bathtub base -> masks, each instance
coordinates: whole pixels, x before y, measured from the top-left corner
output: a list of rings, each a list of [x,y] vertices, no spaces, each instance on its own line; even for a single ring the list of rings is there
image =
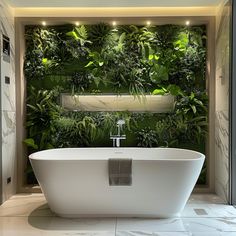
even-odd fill
[[[150,214],[64,214],[54,213],[58,216],[64,218],[115,218],[113,217],[122,218],[151,218],[160,219],[175,218],[179,218],[181,214],[180,213],[176,214],[168,215]]]

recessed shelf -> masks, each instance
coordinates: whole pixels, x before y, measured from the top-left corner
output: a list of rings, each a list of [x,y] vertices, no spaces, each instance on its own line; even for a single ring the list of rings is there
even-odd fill
[[[61,94],[61,104],[63,108],[67,110],[90,111],[122,111],[143,112],[147,112],[164,113],[173,111],[174,105],[175,97],[169,94],[165,95],[148,95],[140,97],[135,97],[131,95],[107,95],[103,94],[95,95],[79,95]]]

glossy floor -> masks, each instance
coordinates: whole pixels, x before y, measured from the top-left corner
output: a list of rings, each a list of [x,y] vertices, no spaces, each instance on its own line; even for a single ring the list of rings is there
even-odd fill
[[[81,236],[150,236],[148,235],[160,236],[236,236],[236,210],[233,206],[228,206],[215,195],[192,195],[180,218],[164,219],[121,218],[105,218],[83,219],[66,219],[57,217],[52,213],[48,207],[43,194],[21,194],[13,197],[0,207],[0,236],[7,236]]]

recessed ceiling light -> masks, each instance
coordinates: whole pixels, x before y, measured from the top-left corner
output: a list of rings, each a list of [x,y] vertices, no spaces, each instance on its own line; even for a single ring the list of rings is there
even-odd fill
[[[45,26],[46,26],[46,22],[44,21],[42,21],[42,25]]]
[[[79,26],[79,22],[75,22],[75,25],[78,26]]]
[[[186,21],[185,23],[188,27],[190,25],[190,21]]]
[[[113,21],[112,24],[114,26],[118,25],[117,24],[116,21]]]
[[[149,26],[152,24],[150,23],[152,22],[148,21],[145,23]]]

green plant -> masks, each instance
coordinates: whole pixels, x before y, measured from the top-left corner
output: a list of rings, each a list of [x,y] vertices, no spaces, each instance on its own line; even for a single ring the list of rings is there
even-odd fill
[[[172,119],[169,118],[171,117],[165,117],[167,118],[157,121],[156,126],[156,131],[158,143],[158,146],[163,146],[168,147],[173,146],[178,142],[178,138],[173,132],[173,128],[172,121],[173,123]]]
[[[66,35],[71,37],[76,41],[82,46],[86,46],[84,45],[88,43],[91,44],[91,41],[88,40],[88,34],[86,29],[84,25],[80,25],[82,26],[76,27],[71,31],[66,34]]]
[[[58,119],[54,121],[55,126],[57,131],[54,136],[54,142],[57,147],[73,147],[90,146],[91,141],[96,137],[97,133],[97,126],[92,117],[85,116],[83,119],[76,119],[76,117],[71,116],[73,117],[61,117]]]
[[[205,78],[206,64],[206,29],[205,25],[184,27],[176,25],[162,25],[147,27],[131,25],[117,26],[115,28],[103,23],[94,25],[84,25],[77,27],[70,25],[59,25],[43,27],[39,26],[26,26],[26,50],[24,66],[24,71],[27,82],[27,103],[32,106],[27,106],[27,138],[24,142],[28,147],[29,152],[54,147],[110,146],[109,132],[117,133],[116,121],[121,118],[127,120],[124,129],[128,139],[122,145],[129,146],[141,146],[150,147],[165,146],[191,149],[204,152],[207,129],[207,108],[208,100],[205,91],[206,82]],[[175,108],[172,112],[163,114],[159,113],[100,112],[61,111],[60,107],[59,94],[53,93],[55,86],[62,86],[62,93],[96,93],[131,94],[138,99],[145,99],[145,94],[163,95],[170,94],[175,96]],[[200,179],[201,184],[206,180],[204,171]],[[30,86],[36,87],[32,94]],[[49,96],[48,100],[44,98]]]
[[[198,94],[198,93],[191,92],[191,94],[190,95],[186,95],[182,94],[180,98],[181,99],[178,99],[175,106],[176,112],[176,114],[182,114],[189,118],[190,119],[203,115],[205,115],[207,111],[207,99],[208,101],[206,94],[202,93]]]
[[[144,128],[146,129],[142,129],[136,132],[137,138],[137,146],[146,147],[153,147],[157,146],[158,142],[157,135],[155,131],[150,129],[151,128]]]
[[[50,57],[54,55],[55,50],[59,49],[58,48],[58,34],[53,28],[29,27],[26,31],[25,35],[26,43],[31,46],[29,47],[32,49],[41,51],[44,56],[46,57]],[[30,45],[29,42],[32,42]]]
[[[126,34],[126,44],[129,49],[130,47],[130,50],[135,51],[141,54],[143,59],[148,59],[150,53],[151,55],[152,53],[152,45],[154,45],[156,41],[155,34],[151,29],[150,27],[140,27],[133,25],[129,25],[131,26],[125,26],[121,27],[121,31],[124,31]]]
[[[64,41],[64,42],[68,50],[74,58],[78,59],[85,56],[89,53],[89,51],[88,47],[86,47],[87,45],[93,43],[89,40],[88,39],[88,34],[86,29],[84,25],[80,25],[82,26],[76,27],[71,31],[66,33],[66,35],[70,38]]]
[[[196,143],[200,144],[202,140],[204,143],[207,133],[208,126],[207,117],[205,116],[200,116],[190,119],[185,116],[182,114],[177,115],[175,114],[172,118],[173,124],[171,128],[173,129],[174,133],[174,135],[178,138],[179,142],[183,141],[184,142]]]
[[[189,140],[191,140],[196,141],[199,145],[201,142],[201,141],[205,142],[207,136],[208,130],[208,123],[207,116],[199,116],[192,119],[188,120],[188,136]]]
[[[55,51],[58,51],[59,46],[59,42],[58,33],[53,29],[47,28],[49,29],[42,29],[37,27],[35,28],[30,28],[26,31],[25,36],[27,45],[30,45],[29,50],[26,51],[25,58],[24,67],[25,75],[27,79],[42,79],[48,73],[49,73],[59,65],[59,61],[55,54],[54,55]]]
[[[39,50],[32,50],[31,52],[27,51],[25,55],[24,68],[24,73],[27,80],[38,79],[43,79],[46,73],[45,68],[43,64],[43,53]]]
[[[107,40],[112,32],[111,30],[112,30],[111,26],[105,23],[99,23],[101,24],[92,25],[89,27],[89,31],[88,36],[89,40],[93,43],[94,47],[98,48],[104,46],[102,45],[106,44]]]
[[[40,150],[51,148],[53,147],[51,137],[54,131],[55,131],[53,123],[59,116],[61,108],[56,104],[56,99],[58,95],[58,91],[56,90],[49,91],[45,90],[37,90],[32,86],[29,91],[29,95],[27,99],[27,120],[26,125],[28,132],[28,137],[25,141],[26,145],[32,148]]]
[[[83,71],[79,72],[75,72],[71,77],[70,84],[71,82],[72,90],[72,94],[76,93],[75,92],[79,93],[83,92],[88,89],[92,82],[93,77],[92,76],[92,75],[85,72],[86,71]]]

